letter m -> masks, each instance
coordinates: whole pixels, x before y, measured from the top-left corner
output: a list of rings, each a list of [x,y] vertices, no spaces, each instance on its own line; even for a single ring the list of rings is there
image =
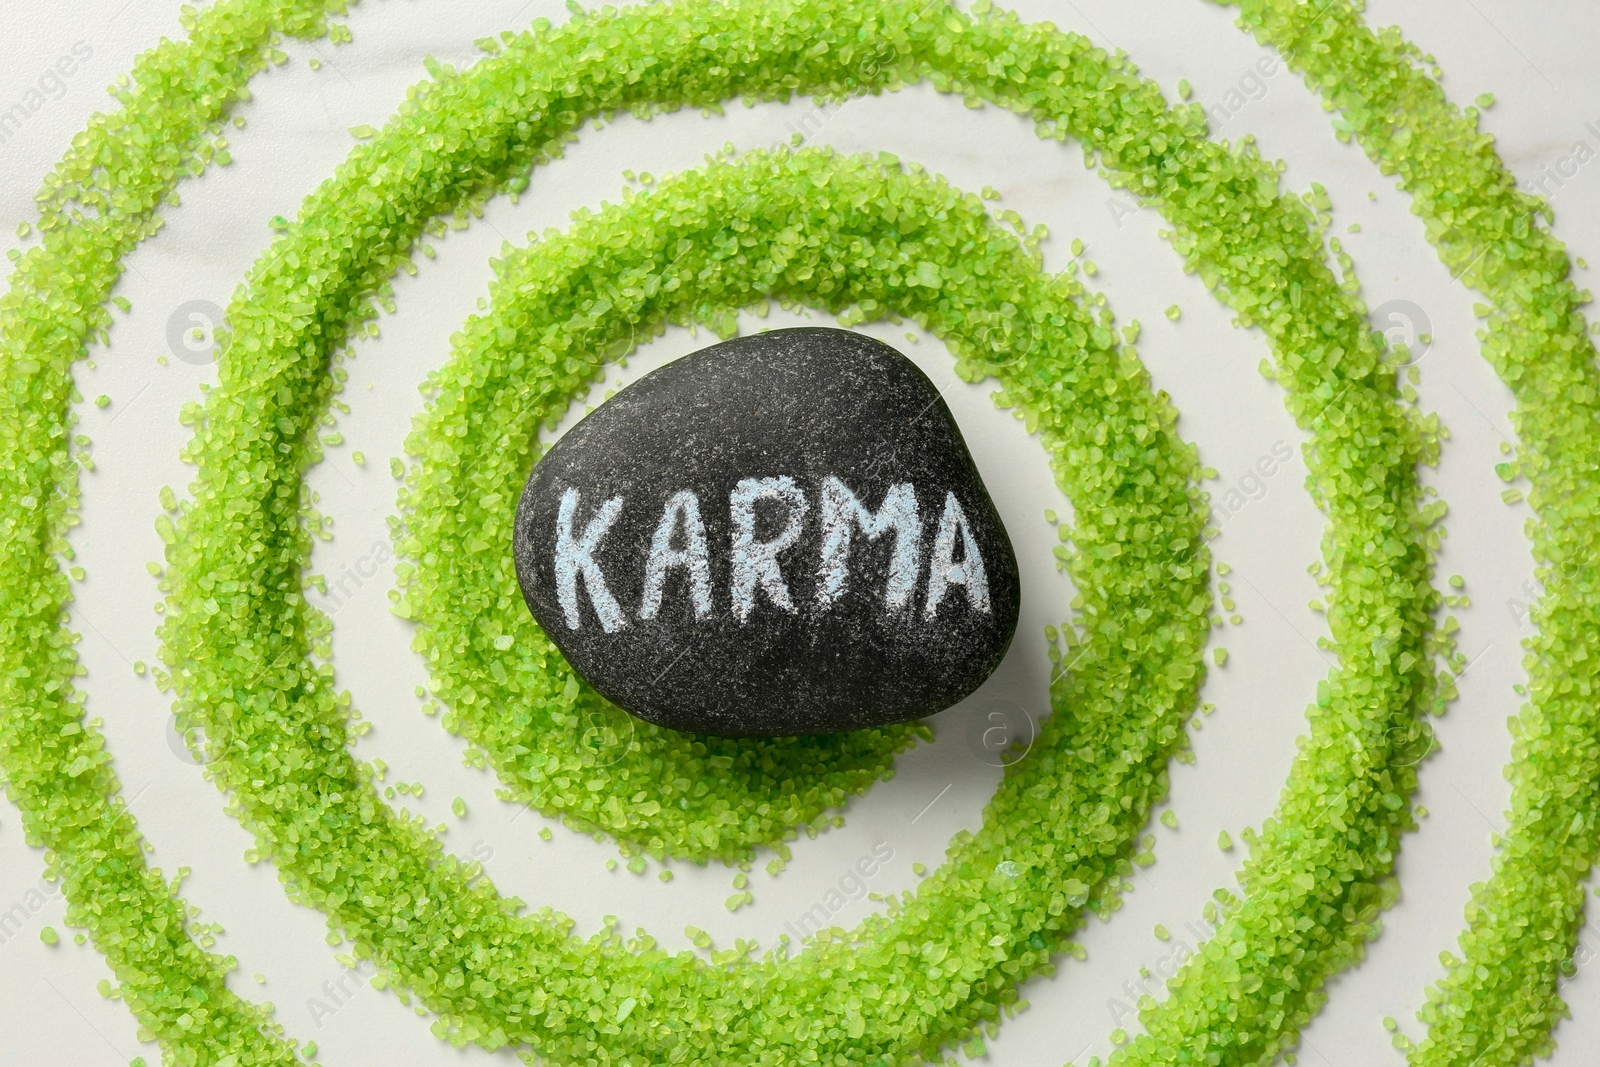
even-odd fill
[[[7,141],[16,135],[31,115],[24,106],[18,103],[5,112],[0,112],[0,143]]]
[[[23,928],[29,917],[30,913],[20,905],[14,905],[11,909],[0,916],[0,943],[10,940]]]
[[[819,574],[818,601],[825,608],[831,606],[846,590],[848,583],[848,561],[853,533],[857,528],[872,542],[893,531],[895,538],[884,602],[891,609],[900,609],[909,604],[915,588],[920,567],[921,533],[918,505],[912,484],[903,482],[890,486],[877,513],[870,512],[842,481],[831,476],[824,480],[821,495],[822,560]]]

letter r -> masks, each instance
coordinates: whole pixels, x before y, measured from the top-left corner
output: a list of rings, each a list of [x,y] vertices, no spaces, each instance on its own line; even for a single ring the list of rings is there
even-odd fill
[[[731,576],[731,591],[734,612],[741,622],[746,622],[754,610],[758,588],[766,593],[773,603],[785,612],[794,613],[795,608],[780,569],[777,555],[790,547],[800,538],[809,504],[791,477],[785,476],[740,480],[730,497],[730,511],[733,530]],[[769,500],[785,508],[788,514],[782,531],[768,542],[755,539],[756,503]]]

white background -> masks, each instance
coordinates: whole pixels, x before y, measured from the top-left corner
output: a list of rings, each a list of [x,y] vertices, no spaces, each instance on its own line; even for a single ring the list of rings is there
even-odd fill
[[[272,1001],[290,1034],[317,1041],[327,1064],[513,1062],[512,1056],[443,1047],[395,996],[357,986],[335,960],[319,914],[286,903],[271,868],[242,861],[250,841],[173,735],[167,700],[130,665],[154,660],[157,489],[187,484],[178,414],[215,368],[174,357],[168,323],[192,300],[221,306],[270,237],[269,218],[289,215],[351,149],[350,126],[383,124],[431,54],[454,65],[473,60],[472,39],[566,12],[556,0],[380,0],[353,12],[353,45],[289,43],[290,63],[256,80],[230,166],[185,183],[165,230],[131,256],[119,291],[135,305],[79,379],[84,397],[110,396],[109,408],[82,407],[99,471],[84,478],[83,523],[73,538],[89,574],[75,607],[91,713],[102,718],[132,807],[163,871],[194,868],[183,890],[241,961],[233,988]],[[1163,221],[1110,193],[1073,146],[1039,140],[1023,119],[916,88],[831,109],[811,142],[920,160],[968,190],[992,184],[1029,224],[1047,224],[1046,266],[1061,270],[1080,236],[1121,321],[1142,321],[1141,355],[1181,412],[1180,431],[1221,474],[1209,487],[1218,500],[1282,440],[1296,453],[1224,527],[1218,546],[1245,621],[1215,637],[1232,655],[1202,694],[1219,708],[1193,737],[1198,764],[1172,768],[1176,832],[1152,822],[1157,856],[1113,920],[1084,930],[1090,957],[1024,989],[1033,1007],[1005,1025],[988,1058],[1005,1067],[1048,1067],[1106,1052],[1125,984],[1165,965],[1244,854],[1215,843],[1270,813],[1327,657],[1313,645],[1323,620],[1307,608],[1321,522],[1301,487],[1300,435],[1256,365],[1269,353],[1259,334],[1239,330],[1157,234]],[[1324,183],[1372,307],[1407,301],[1425,314],[1435,340],[1420,363],[1422,399],[1453,431],[1440,469],[1426,473],[1452,506],[1440,573],[1467,576],[1461,648],[1473,662],[1424,771],[1420,800],[1430,811],[1398,862],[1405,893],[1362,965],[1331,983],[1331,1002],[1306,1033],[1300,1062],[1338,1067],[1401,1062],[1379,1020],[1389,1014],[1419,1037],[1413,1014],[1461,928],[1468,886],[1488,876],[1493,830],[1503,827],[1508,734],[1525,625],[1515,612],[1532,569],[1522,531],[1528,508],[1503,504],[1493,466],[1509,430],[1510,396],[1476,352],[1470,295],[1437,261],[1407,203],[1355,147],[1339,145],[1320,106],[1289,72],[1251,81],[1262,51],[1212,4],[1142,0],[1029,1],[1021,11],[1126,50],[1172,97],[1184,77],[1207,107],[1248,96],[1219,135],[1256,134],[1264,156],[1285,158],[1290,189]],[[870,330],[913,356],[945,390],[1007,523],[1025,570],[1024,620],[1007,663],[975,696],[932,720],[939,741],[901,758],[896,777],[850,807],[846,828],[797,843],[790,868],[775,880],[754,866],[754,905],[727,913],[732,870],[675,863],[671,884],[602,866],[615,850],[564,830],[495,799],[493,777],[461,766],[461,744],[421,713],[412,689],[425,680],[405,623],[387,614],[388,565],[337,610],[337,677],[377,729],[359,747],[428,789],[411,807],[450,824],[447,847],[481,857],[501,891],[568,912],[587,933],[608,913],[680,947],[686,923],[768,944],[880,841],[894,851],[869,888],[882,894],[914,886],[913,861],[936,866],[953,831],[975,827],[999,775],[965,744],[966,724],[994,700],[1044,707],[1044,624],[1064,619],[1071,588],[1051,567],[1046,507],[1067,513],[1038,445],[978,387],[958,382],[938,341],[887,326]],[[619,198],[624,168],[664,172],[698,165],[727,140],[746,148],[784,140],[811,100],[702,117],[690,112],[593,130],[537,176],[519,207],[497,199],[482,222],[439,243],[440,257],[397,285],[399,310],[353,360],[345,441],[312,476],[338,532],[315,562],[329,576],[384,555],[395,485],[387,470],[421,401],[416,388],[484,292],[500,243],[565,221],[572,208]],[[1582,0],[1523,5],[1510,0],[1377,0],[1368,11],[1439,57],[1458,103],[1491,89],[1499,98],[1484,120],[1525,186],[1553,171],[1581,140],[1600,153],[1600,8]],[[0,12],[0,112],[18,102],[80,41],[93,53],[0,149],[0,224],[30,219],[34,189],[93,111],[109,106],[101,90],[161,36],[179,34],[177,5],[159,0],[10,0]],[[158,1051],[137,1041],[131,1014],[94,992],[108,970],[93,949],[37,940],[64,912],[11,808],[0,811],[0,917],[20,908],[27,921],[0,940],[0,1063],[123,1064]],[[1578,255],[1600,256],[1600,162],[1552,184],[1558,232]],[[1588,966],[1564,987],[1576,1020],[1560,1027],[1557,1065],[1583,1065],[1600,1042],[1600,975]],[[616,384],[708,342],[676,330],[639,352]],[[876,904],[861,900],[836,917],[848,926]],[[465,821],[448,815],[456,795],[471,805]],[[1151,933],[1158,922],[1175,932],[1168,945]]]

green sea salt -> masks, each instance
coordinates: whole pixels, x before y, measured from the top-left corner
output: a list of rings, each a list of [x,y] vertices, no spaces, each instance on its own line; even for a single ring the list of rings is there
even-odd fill
[[[661,1018],[695,1018],[720,1029],[719,1056],[741,1063],[766,1036],[748,1024],[805,1005],[805,1027],[771,1024],[814,1056],[928,1054],[1000,1019],[1020,978],[1048,967],[1085,908],[1108,915],[1117,891],[1117,841],[1133,838],[1158,799],[1202,670],[1205,559],[1192,454],[1109,319],[1066,278],[1039,276],[1036,249],[987,230],[980,197],[948,229],[884,240],[881,218],[849,226],[852,192],[876,204],[894,182],[949,207],[966,198],[922,177],[818,154],[756,156],[751,170],[720,168],[647,184],[680,214],[674,226],[610,207],[504,265],[495,302],[467,330],[450,366],[469,373],[533,354],[551,374],[537,426],[565,410],[593,371],[565,358],[560,332],[617,321],[580,282],[594,255],[638,256],[636,317],[727,329],[754,294],[812,302],[851,321],[903,315],[947,339],[964,374],[998,378],[1001,398],[1038,428],[1077,509],[1072,566],[1087,606],[1074,621],[1087,655],[1051,695],[1074,706],[1075,736],[1050,716],[1029,765],[1009,768],[978,835],[953,842],[947,862],[890,910],[790,961],[669,957],[645,937],[574,939],[553,912],[518,917],[428,835],[376,801],[373,769],[312,738],[350,741],[366,727],[310,665],[326,655],[326,626],[300,596],[311,513],[293,489],[320,447],[309,434],[333,391],[316,359],[303,360],[291,310],[304,298],[328,326],[318,356],[338,362],[341,342],[372,332],[372,306],[438,204],[474,206],[485,181],[518,191],[529,163],[582,116],[634,103],[713,105],[739,91],[883,88],[922,78],[1042,116],[1041,132],[1088,142],[1115,183],[1133,184],[1172,222],[1175,247],[1246,325],[1267,333],[1292,414],[1313,436],[1311,492],[1347,549],[1329,578],[1328,620],[1340,656],[1269,828],[1249,841],[1245,896],[1134,1039],[1115,1031],[1118,1062],[1169,1062],[1178,1049],[1253,1062],[1282,1049],[1318,1005],[1322,978],[1353,961],[1396,891],[1388,875],[1416,775],[1383,759],[1453,694],[1428,666],[1451,647],[1433,628],[1427,539],[1443,508],[1418,501],[1411,471],[1437,453],[1436,426],[1397,403],[1380,351],[1324,262],[1316,228],[1253,154],[1221,151],[1150,85],[1079,38],[981,8],[919,22],[909,4],[819,4],[792,24],[763,5],[609,11],[516,37],[465,75],[443,70],[280,233],[305,266],[348,248],[357,264],[345,289],[314,291],[311,270],[258,264],[228,319],[236,328],[197,428],[206,458],[169,544],[163,639],[184,723],[203,725],[219,756],[208,765],[296,896],[387,965],[374,984],[405,986],[438,1014],[437,1033],[490,1048],[517,1043],[553,1059],[658,1060]],[[71,642],[50,614],[11,616],[2,637],[10,673],[0,757],[30,833],[48,839],[67,870],[95,871],[106,852],[132,858],[125,876],[70,880],[67,921],[87,923],[110,956],[124,998],[163,1044],[246,1063],[293,1061],[281,1031],[222,985],[223,967],[172,922],[153,930],[149,916],[184,912],[167,884],[149,874],[93,724],[41,761],[24,739],[74,719]],[[1513,832],[1541,846],[1515,854],[1478,893],[1515,906],[1475,909],[1466,955],[1512,966],[1448,965],[1452,992],[1479,982],[1498,1010],[1465,1014],[1436,998],[1419,1062],[1442,1064],[1484,1039],[1473,1018],[1531,1018],[1518,1041],[1541,1052],[1558,1004],[1547,962],[1572,944],[1570,858],[1593,858],[1595,820],[1541,824],[1527,813],[1593,803],[1597,765],[1583,696],[1542,686],[1536,665],[1529,722],[1543,727],[1515,753]],[[1550,434],[1596,423],[1549,407],[1592,404],[1593,350],[1561,270],[1524,285],[1509,253],[1467,276],[1488,293],[1486,351],[1502,372],[1558,349],[1570,357],[1536,365],[1566,387],[1518,392],[1536,514],[1553,501],[1589,506],[1590,484],[1554,460]],[[40,414],[7,454],[51,456],[78,341],[24,354],[14,338],[63,312],[98,326],[119,255],[144,235],[140,217],[110,212],[99,239],[72,253],[61,209],[84,189],[69,179],[44,201],[43,242],[19,258],[18,273],[54,301],[0,304],[1,355],[42,388],[6,400]],[[186,24],[235,30],[156,52],[122,102],[177,144],[195,143],[273,48],[272,26],[305,36],[325,32],[320,5],[223,1]],[[653,832],[607,810],[621,772],[602,762],[621,735],[556,672],[544,707],[586,739],[577,770],[602,787],[544,795],[552,811],[664,854],[733,855],[776,841],[857,790],[813,792],[816,808],[728,829],[716,797]],[[1394,94],[1412,129],[1459,130],[1462,120],[1395,40],[1378,40],[1337,0],[1313,31],[1340,35],[1340,47],[1295,48],[1297,61],[1346,66],[1316,81],[1330,93]],[[796,219],[834,234],[834,246],[804,256],[881,253],[850,294],[819,292],[805,260],[741,251],[787,210],[780,181],[738,186],[750,175],[795,180]],[[452,482],[426,427],[514,417],[447,373],[436,376],[402,543],[441,514],[417,503]],[[452,728],[469,730],[478,692],[458,682],[493,661],[468,643],[442,644],[447,581],[411,574],[397,612],[433,629],[429,670],[457,672],[446,702]],[[986,895],[983,918],[950,909],[997,864],[994,826],[1017,826],[1005,854],[1060,856],[1094,826],[1112,847],[1053,873],[1062,893],[1035,898],[1030,883]],[[445,179],[445,200],[416,203],[380,161],[414,151],[412,123],[475,131],[472,166],[430,156],[418,172]],[[1492,149],[1454,161],[1430,155],[1425,135],[1383,154],[1408,183],[1434,179],[1487,198],[1505,195]],[[964,330],[1009,306],[1071,338],[1071,346],[995,368]],[[0,508],[36,507],[58,528],[77,499],[71,463],[7,466]],[[974,236],[1003,273],[967,307],[949,286],[896,286]],[[627,991],[605,1035],[549,1022],[589,1001],[537,960],[601,970]],[[13,543],[0,588],[65,594],[53,560]],[[250,427],[284,439],[259,458],[281,498],[232,496],[227,471],[251,461]],[[869,1019],[849,1009],[853,988],[887,981],[923,999]],[[305,390],[252,397],[250,363],[277,349]],[[1073,462],[1094,439],[1128,440],[1136,432],[1147,453],[1113,455],[1126,482]],[[1305,33],[1300,7],[1273,0],[1244,7],[1258,32]],[[1539,655],[1558,665],[1588,659],[1541,606]],[[161,192],[179,168],[138,163],[91,179]],[[440,913],[397,934],[393,908],[420,890]],[[1545,580],[1553,605],[1588,595],[1586,567]],[[865,789],[902,745],[894,738],[863,754],[855,784]],[[1553,238],[1531,226],[1501,246],[1565,260]],[[1573,523],[1534,543],[1541,562],[1572,557]],[[138,123],[103,124],[77,153],[125,140]],[[692,72],[665,101],[649,95],[673,62]],[[166,990],[199,988],[215,1010],[199,1018]],[[1217,994],[1242,967],[1257,985],[1242,998]],[[1349,827],[1339,848],[1317,830],[1333,811]],[[44,795],[82,810],[70,823],[45,814]],[[862,46],[879,62],[871,75],[839,57]],[[523,446],[485,480],[533,459],[532,432]],[[1067,368],[1080,375],[1070,402],[1049,386]],[[529,305],[518,273],[555,284]],[[261,567],[237,571],[240,543],[261,550]],[[401,223],[380,238],[366,221],[390,210]],[[1103,749],[1128,762],[1109,775],[1092,756]],[[1227,225],[1242,210],[1268,220],[1262,229]],[[1281,283],[1301,286],[1293,315],[1283,311]],[[518,1012],[535,990],[546,1009],[536,1021]],[[74,272],[56,257],[83,255],[99,272]],[[658,771],[661,747],[625,748]],[[1107,799],[1126,803],[1111,823],[1094,822]],[[233,574],[218,595],[194,577]],[[625,240],[609,249],[584,242],[608,232]],[[994,70],[1015,70],[1028,100]],[[1394,133],[1354,127],[1364,144]],[[471,538],[444,522],[429,536]],[[597,75],[558,81],[563,65]],[[674,272],[677,238],[692,254]]]

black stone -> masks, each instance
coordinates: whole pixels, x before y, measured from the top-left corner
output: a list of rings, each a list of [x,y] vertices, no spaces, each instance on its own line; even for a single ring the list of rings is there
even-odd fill
[[[728,736],[787,736],[837,732],[909,720],[944,709],[976,689],[998,666],[1015,632],[1021,594],[1013,548],[950,412],[930,380],[905,356],[873,338],[839,329],[801,328],[740,337],[688,355],[642,377],[584,418],[537,462],[517,508],[513,548],[520,585],[533,616],[582,677],[617,705],[645,720],[685,731]],[[660,601],[647,596],[652,544],[663,525],[670,530],[658,565]],[[870,540],[851,504],[852,494],[869,517],[900,518]],[[692,494],[704,529],[704,554],[696,553],[686,492]],[[982,581],[967,560],[963,521],[981,561]],[[565,510],[568,565],[556,564]],[[849,531],[848,539],[825,537],[824,525]],[[838,586],[839,544],[844,543],[844,585]]]

